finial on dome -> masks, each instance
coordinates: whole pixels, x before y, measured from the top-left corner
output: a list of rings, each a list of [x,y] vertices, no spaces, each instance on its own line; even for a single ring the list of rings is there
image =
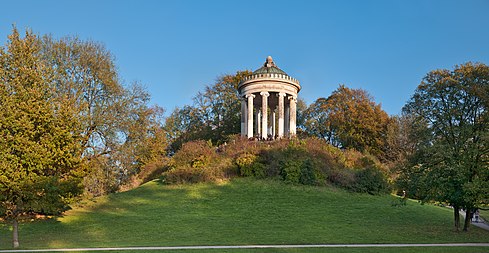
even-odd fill
[[[266,60],[266,63],[263,65],[266,67],[276,67],[275,63],[274,62],[272,57],[270,56],[268,56]]]

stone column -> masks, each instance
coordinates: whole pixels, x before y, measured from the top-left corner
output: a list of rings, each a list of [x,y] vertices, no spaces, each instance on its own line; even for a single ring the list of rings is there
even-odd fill
[[[255,96],[256,95],[251,94],[247,94],[246,97],[248,101],[247,112],[247,136],[248,138],[252,138],[253,136],[253,100]]]
[[[256,121],[256,132],[258,136],[261,135],[261,111],[259,110],[257,110],[255,115]]]
[[[274,109],[271,116],[272,116],[272,123],[271,130],[272,138],[275,139],[276,133],[276,114],[275,109]]]
[[[288,138],[290,135],[290,102],[288,103],[286,103],[285,108],[284,128],[284,133]]]
[[[246,136],[247,132],[247,121],[246,123],[247,117],[246,103],[245,99],[242,98],[241,101],[241,136],[244,137]]]
[[[290,129],[290,135],[291,137],[295,135],[296,133],[296,107],[297,97],[295,96],[291,96],[289,97],[290,105],[290,125],[289,123]]]
[[[266,139],[268,136],[268,99],[269,93],[267,92],[261,92],[260,94],[262,97],[262,138]]]
[[[286,94],[281,92],[277,94],[278,98],[278,138],[282,138],[284,134],[284,98],[286,95]]]

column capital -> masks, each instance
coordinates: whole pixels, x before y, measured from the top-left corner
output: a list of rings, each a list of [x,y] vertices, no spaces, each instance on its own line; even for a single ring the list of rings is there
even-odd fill
[[[247,94],[246,93],[245,98],[249,98],[250,97],[255,98],[255,95],[253,94]]]
[[[292,95],[287,98],[290,100],[294,100],[296,103],[297,99],[297,96],[296,95]]]
[[[287,94],[283,92],[279,92],[281,93],[277,93],[277,97],[281,97],[279,96],[285,97]]]
[[[265,91],[259,93],[261,94],[259,95],[267,97],[270,95],[269,92]]]

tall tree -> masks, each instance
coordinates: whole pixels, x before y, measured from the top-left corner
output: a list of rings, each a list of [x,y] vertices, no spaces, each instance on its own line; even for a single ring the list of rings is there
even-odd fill
[[[426,199],[446,202],[453,206],[455,229],[459,229],[459,211],[462,207],[467,211],[463,231],[469,230],[471,212],[478,206],[488,203],[489,189],[489,168],[488,164],[489,146],[489,67],[483,64],[467,63],[456,67],[452,70],[435,70],[426,75],[410,100],[403,109],[405,113],[412,115],[419,122],[424,122],[426,134],[420,135],[425,138],[424,145],[420,146],[413,159],[414,166],[407,168],[403,180],[410,184],[418,186],[421,191],[417,193]]]
[[[178,108],[166,119],[165,128],[172,140],[172,145],[173,151],[178,150],[184,142],[197,139],[210,140],[214,143],[220,144],[226,141],[229,135],[238,134],[240,130],[241,103],[238,96],[238,85],[243,78],[251,74],[249,71],[239,71],[233,75],[226,75],[219,77],[212,86],[206,86],[204,90],[196,95],[193,100],[193,105],[188,105],[182,108]]]
[[[382,110],[380,105],[375,103],[370,95],[365,91],[361,89],[351,89],[341,85],[327,98],[318,98],[308,109],[308,118],[305,123],[306,131],[321,138],[324,138],[333,145],[343,148],[353,148],[362,151],[368,151],[374,155],[383,156],[389,117],[386,112]]]
[[[88,41],[83,41],[75,37],[67,37],[57,40],[45,35],[42,41],[42,56],[55,71],[54,76],[54,88],[59,96],[67,99],[81,123],[77,129],[71,129],[82,137],[83,159],[90,169],[89,174],[85,179],[86,189],[94,195],[99,195],[114,191],[133,173],[137,172],[143,164],[140,156],[145,148],[141,144],[147,140],[155,137],[156,129],[163,124],[159,116],[162,112],[161,108],[148,106],[150,95],[138,84],[134,84],[128,87],[124,86],[119,79],[113,57],[107,49],[99,43]],[[165,142],[160,145],[165,146]]]
[[[14,28],[5,49],[0,49],[0,215],[7,220],[13,221],[13,248],[19,247],[18,232],[18,222],[24,217],[37,214],[46,215],[56,215],[68,209],[69,200],[81,192],[80,184],[82,175],[80,159],[82,150],[80,145],[81,136],[71,130],[79,125],[71,107],[64,97],[58,97],[52,88],[53,74],[53,69],[41,60],[39,40],[29,30],[22,39],[18,31]]]

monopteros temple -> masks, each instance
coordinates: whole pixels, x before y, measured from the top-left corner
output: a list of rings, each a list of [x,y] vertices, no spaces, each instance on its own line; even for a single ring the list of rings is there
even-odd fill
[[[276,66],[271,56],[268,56],[264,65],[255,71],[241,82],[238,87],[239,93],[242,99],[241,108],[241,135],[248,138],[270,139],[295,136],[296,132],[296,109],[297,95],[301,88],[298,80],[290,76]]]

